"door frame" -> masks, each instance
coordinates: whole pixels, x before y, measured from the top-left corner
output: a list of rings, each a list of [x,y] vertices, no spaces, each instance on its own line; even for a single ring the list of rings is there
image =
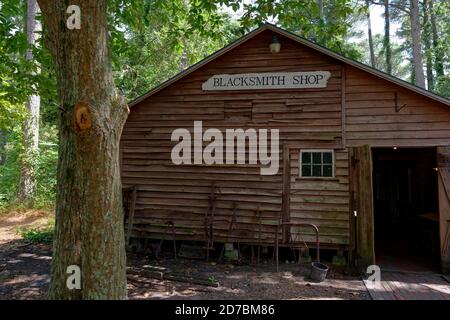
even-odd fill
[[[349,165],[351,210],[350,225],[350,246],[352,253],[351,258],[354,265],[360,269],[365,269],[367,266],[375,264],[374,218],[372,173],[373,175],[372,150],[368,144],[362,146],[349,148]]]
[[[358,214],[351,221],[353,224],[351,235],[351,241],[355,254],[354,259],[358,262],[359,257],[360,266],[366,266],[371,264],[375,264],[376,258],[375,252],[374,229],[373,187],[373,173],[372,150],[371,146],[365,145],[366,146],[349,148],[350,174],[352,213],[356,210]],[[437,153],[438,183],[439,229],[440,234],[441,262],[442,272],[450,274],[450,243],[446,254],[444,257],[444,249],[446,238],[446,233],[450,232],[447,228],[447,221],[450,221],[450,146],[422,146],[418,148],[435,148]],[[365,200],[358,196],[358,190],[361,186],[361,182],[369,178],[368,176],[358,176],[358,168],[360,161],[361,151],[364,155],[362,165],[366,167],[365,172],[369,171],[369,165],[370,163],[370,188],[365,189],[366,202],[370,198],[371,204],[365,203],[366,208],[361,212],[361,202]],[[358,252],[358,246],[361,240],[358,236],[358,228],[364,227],[360,231],[364,230],[365,226],[361,224],[361,220],[366,220],[371,229],[367,230],[367,236],[372,244],[372,249],[368,246],[369,252]]]
[[[450,146],[439,146],[436,148],[437,156],[438,180],[438,192],[439,212],[440,252],[441,268],[443,273],[450,274],[450,201]]]

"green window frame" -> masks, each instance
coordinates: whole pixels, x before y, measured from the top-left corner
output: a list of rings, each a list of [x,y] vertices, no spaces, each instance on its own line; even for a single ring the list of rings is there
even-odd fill
[[[334,150],[308,149],[306,150],[300,150],[300,156],[299,173],[300,177],[307,178],[334,178],[335,174],[334,170],[335,166]]]

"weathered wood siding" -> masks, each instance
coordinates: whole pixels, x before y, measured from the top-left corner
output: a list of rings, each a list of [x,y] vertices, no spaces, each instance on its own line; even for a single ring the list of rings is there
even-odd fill
[[[238,205],[237,220],[232,238],[244,242],[274,242],[274,228],[270,226],[280,219],[282,212],[283,165],[282,152],[283,146],[289,146],[292,154],[292,185],[291,220],[316,223],[320,226],[323,243],[347,243],[348,233],[348,187],[347,152],[342,150],[341,77],[341,64],[325,55],[319,54],[286,38],[281,38],[282,49],[279,54],[272,54],[267,50],[273,33],[266,31],[257,36],[159,92],[133,107],[122,136],[122,176],[124,186],[139,185],[135,217],[134,236],[163,237],[165,233],[165,221],[174,221],[177,236],[181,239],[204,240],[204,218],[212,181],[220,189],[214,221],[214,241],[226,241],[234,202]],[[194,121],[202,120],[204,129],[217,128],[223,131],[227,128],[272,128],[280,130],[280,168],[276,176],[260,176],[260,165],[173,165],[170,158],[171,149],[176,143],[170,141],[172,130],[179,128],[188,128],[192,133]],[[215,92],[202,92],[201,84],[214,74],[283,71],[314,71],[318,70],[331,71],[327,88],[294,90],[267,90]],[[338,148],[337,157],[336,179],[327,180],[298,180],[298,148]]]
[[[349,185],[348,152],[344,149],[335,149],[335,178],[304,178],[300,177],[299,168],[299,156],[301,148],[301,144],[295,148],[291,148],[291,174],[290,221],[296,223],[312,223],[319,226],[321,244],[346,245],[349,243]],[[313,243],[315,238],[313,229],[306,227],[304,228],[293,228],[291,238],[300,240],[300,237],[295,234],[300,230],[303,240]]]
[[[137,104],[133,107],[122,136],[122,177],[124,186],[138,186],[133,236],[161,238],[168,236],[172,229],[166,227],[167,220],[174,222],[177,239],[204,240],[204,223],[212,182],[220,189],[214,219],[214,241],[237,241],[251,243],[273,243],[275,234],[273,226],[278,220],[313,223],[319,226],[323,245],[338,246],[350,244],[349,148],[357,146],[434,146],[450,144],[450,111],[448,107],[311,49],[280,35],[281,53],[271,54],[268,48],[273,32],[266,30]],[[203,121],[203,129],[218,128],[223,132],[228,128],[280,129],[280,168],[276,176],[260,176],[260,165],[174,165],[170,157],[171,149],[176,143],[171,141],[171,132],[178,128],[186,128],[193,134],[194,121]],[[332,72],[326,88],[289,90],[202,91],[201,84],[215,74],[288,71],[320,71]],[[322,179],[304,179],[299,176],[299,153],[301,149],[333,149],[335,156],[335,177]],[[231,237],[227,236],[235,203],[237,219]],[[314,242],[312,230],[302,229],[304,241]],[[291,167],[283,169],[283,162]],[[283,154],[290,157],[284,161]]]
[[[348,66],[346,75],[345,102],[346,123],[345,128],[346,132],[347,146],[360,146],[366,144],[373,146],[422,146],[444,146],[450,144],[450,108],[440,103],[415,93],[358,69]],[[399,108],[405,105],[398,113],[395,108],[395,96],[397,92],[397,104]]]

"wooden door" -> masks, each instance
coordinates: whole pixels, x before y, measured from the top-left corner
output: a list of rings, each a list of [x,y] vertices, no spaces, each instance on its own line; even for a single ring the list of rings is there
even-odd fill
[[[372,175],[372,158],[370,145],[363,145],[365,146],[351,148],[349,153],[350,165],[350,174],[352,202],[351,222],[352,230],[352,243],[354,250],[355,265],[359,268],[364,268],[375,263],[374,236],[373,194]]]
[[[450,273],[450,147],[437,147],[437,157],[439,177],[438,178],[439,199],[440,235],[442,272]]]

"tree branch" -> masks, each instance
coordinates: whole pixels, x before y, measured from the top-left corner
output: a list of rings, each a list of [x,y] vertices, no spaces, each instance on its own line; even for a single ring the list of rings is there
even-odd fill
[[[410,11],[404,7],[393,3],[389,3],[389,6],[397,9],[409,15],[410,13]],[[384,6],[384,3],[373,1],[375,0],[370,0],[371,4],[377,5],[381,5]]]

